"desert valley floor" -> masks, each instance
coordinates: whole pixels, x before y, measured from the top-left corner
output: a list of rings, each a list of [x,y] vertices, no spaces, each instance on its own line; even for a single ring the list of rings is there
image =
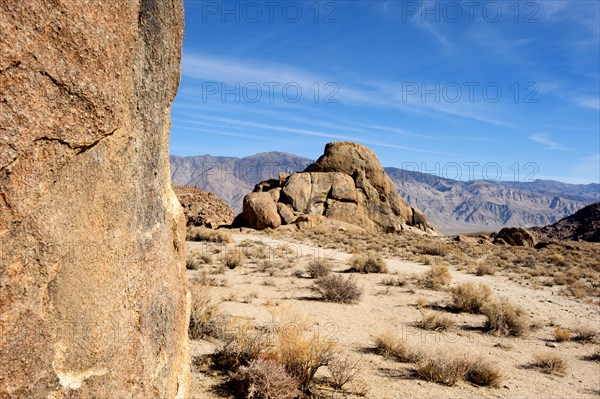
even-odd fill
[[[263,232],[237,228],[228,234],[229,243],[187,242],[188,258],[203,259],[187,273],[192,295],[201,295],[211,299],[192,298],[210,304],[213,314],[230,334],[243,326],[261,334],[272,328],[290,325],[334,343],[337,351],[355,369],[354,378],[340,389],[332,389],[328,367],[319,368],[310,389],[315,398],[351,398],[364,397],[374,399],[414,398],[597,398],[600,394],[600,365],[597,341],[592,338],[571,339],[571,332],[563,340],[558,338],[560,330],[589,335],[597,332],[600,325],[599,303],[597,297],[566,295],[564,286],[542,283],[545,279],[504,272],[478,273],[473,269],[485,262],[485,256],[475,259],[434,255],[404,256],[393,250],[394,241],[378,243],[387,268],[387,273],[349,274],[352,242],[335,244],[335,239],[320,241],[319,234],[285,231]],[[386,334],[397,338],[416,351],[444,358],[455,357],[490,363],[498,368],[502,378],[496,387],[481,387],[462,380],[451,386],[425,380],[415,372],[415,365],[374,350],[376,338]],[[522,337],[501,336],[484,331],[486,316],[456,311],[452,305],[452,287],[467,281],[486,284],[491,288],[493,297],[507,300],[522,309],[532,331]],[[223,344],[224,332],[192,339],[192,377],[191,394],[193,398],[211,398],[234,397],[222,386],[229,376],[211,367],[211,355]],[[305,272],[307,266],[317,258],[331,265],[332,273],[352,277],[364,293],[356,303],[346,304],[320,301],[312,288],[314,281]],[[452,278],[449,284],[431,290],[418,282],[436,264],[448,265]],[[555,355],[564,361],[565,370],[543,370],[533,364],[533,359],[537,356]],[[430,315],[438,315],[450,325],[428,330],[419,326],[419,322]],[[232,250],[244,252],[245,261],[233,269],[223,266],[223,260]],[[440,246],[451,238],[439,238]],[[509,246],[502,251],[514,251]]]

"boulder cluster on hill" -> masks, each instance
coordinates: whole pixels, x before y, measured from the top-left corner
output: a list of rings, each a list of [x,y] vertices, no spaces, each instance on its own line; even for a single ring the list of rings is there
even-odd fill
[[[222,201],[216,194],[207,192],[195,187],[173,185],[172,187],[182,206],[186,219],[187,226],[202,226],[210,228],[215,228],[226,225],[231,225],[235,217],[234,213],[229,206]]]
[[[260,183],[244,198],[243,212],[238,219],[241,223],[256,229],[277,228],[283,225],[295,224],[299,227],[316,225],[327,218],[356,225],[368,231],[395,232],[415,228],[425,232],[433,232],[424,214],[416,208],[410,207],[406,201],[400,197],[394,184],[384,171],[374,152],[363,145],[347,142],[335,142],[326,145],[324,154],[314,164],[310,165],[302,172],[289,175],[281,173],[279,178],[267,180]]]

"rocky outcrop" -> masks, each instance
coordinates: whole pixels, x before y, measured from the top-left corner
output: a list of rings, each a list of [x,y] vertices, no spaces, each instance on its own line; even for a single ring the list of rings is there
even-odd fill
[[[179,200],[183,209],[187,222],[187,226],[201,226],[211,228],[216,228],[220,226],[231,225],[235,217],[234,212],[219,198],[213,193],[206,192],[198,188],[186,186],[179,186],[173,185],[173,189]]]
[[[584,207],[584,208],[554,224],[543,227],[535,227],[530,230],[541,240],[552,241],[579,241],[600,242],[600,202]]]
[[[183,27],[183,0],[69,1],[0,1],[0,222],[0,398],[163,398],[186,397],[189,357],[187,345],[188,303],[185,276],[185,224],[182,210],[171,188],[168,158],[170,108],[178,87]]]
[[[261,192],[254,192],[247,195],[244,199],[243,205],[244,213],[244,219],[252,226],[257,229],[276,228],[281,225],[281,221],[277,207],[272,197],[269,193]]]
[[[520,246],[533,248],[535,245],[535,238],[530,232],[525,229],[521,228],[506,227],[501,230],[497,234],[494,239],[494,244],[508,245],[513,246]]]
[[[307,167],[304,172],[291,174],[280,174],[279,178],[263,181],[256,186],[254,192],[245,197],[243,217],[249,226],[258,229],[269,227],[275,228],[278,223],[274,218],[277,211],[280,224],[296,223],[300,227],[315,227],[325,218],[333,219],[353,224],[370,231],[397,232],[412,225],[426,232],[430,229],[424,214],[410,207],[398,194],[394,185],[381,166],[375,154],[365,146],[355,143],[337,142],[326,145],[324,155],[315,163]],[[269,213],[269,220],[257,218],[257,209],[263,209],[262,213]],[[246,207],[247,202],[256,204],[252,207]],[[260,195],[261,203],[256,205]],[[304,215],[314,215],[310,219]]]

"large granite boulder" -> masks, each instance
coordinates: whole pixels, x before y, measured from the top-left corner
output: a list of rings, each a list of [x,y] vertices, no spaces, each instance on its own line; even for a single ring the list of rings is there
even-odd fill
[[[254,192],[249,194],[244,198],[243,205],[245,220],[257,229],[278,228],[281,224],[281,219],[276,205],[271,196],[268,192]]]
[[[178,88],[183,32],[183,0],[71,1],[0,1],[0,242],[0,398],[185,398],[190,364],[187,337],[189,304],[185,276],[185,224],[182,210],[171,188],[168,155],[171,104]]]
[[[373,151],[360,144],[343,142],[326,144],[324,155],[314,164],[309,166],[304,172],[287,175],[281,174],[278,179],[270,179],[258,184],[250,197],[262,192],[270,193],[273,204],[268,203],[266,195],[264,204],[272,209],[275,202],[282,224],[295,223],[307,227],[317,225],[316,220],[309,224],[301,215],[317,215],[356,225],[369,231],[396,232],[412,226],[424,231],[431,231],[424,214],[418,210],[410,207],[397,193],[396,187],[386,174]],[[243,218],[249,226],[258,229],[266,227],[255,222],[256,218],[244,209]],[[277,190],[277,195],[271,194]]]
[[[511,246],[518,246],[529,247],[533,248],[536,242],[534,236],[527,230],[523,228],[505,227],[498,232],[494,239],[494,244],[507,244]]]

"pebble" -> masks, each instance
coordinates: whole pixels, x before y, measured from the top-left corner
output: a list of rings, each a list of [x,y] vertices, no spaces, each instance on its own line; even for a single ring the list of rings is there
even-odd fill
[[[552,342],[547,342],[545,345],[548,347],[552,348],[556,348],[559,346],[556,343]]]

